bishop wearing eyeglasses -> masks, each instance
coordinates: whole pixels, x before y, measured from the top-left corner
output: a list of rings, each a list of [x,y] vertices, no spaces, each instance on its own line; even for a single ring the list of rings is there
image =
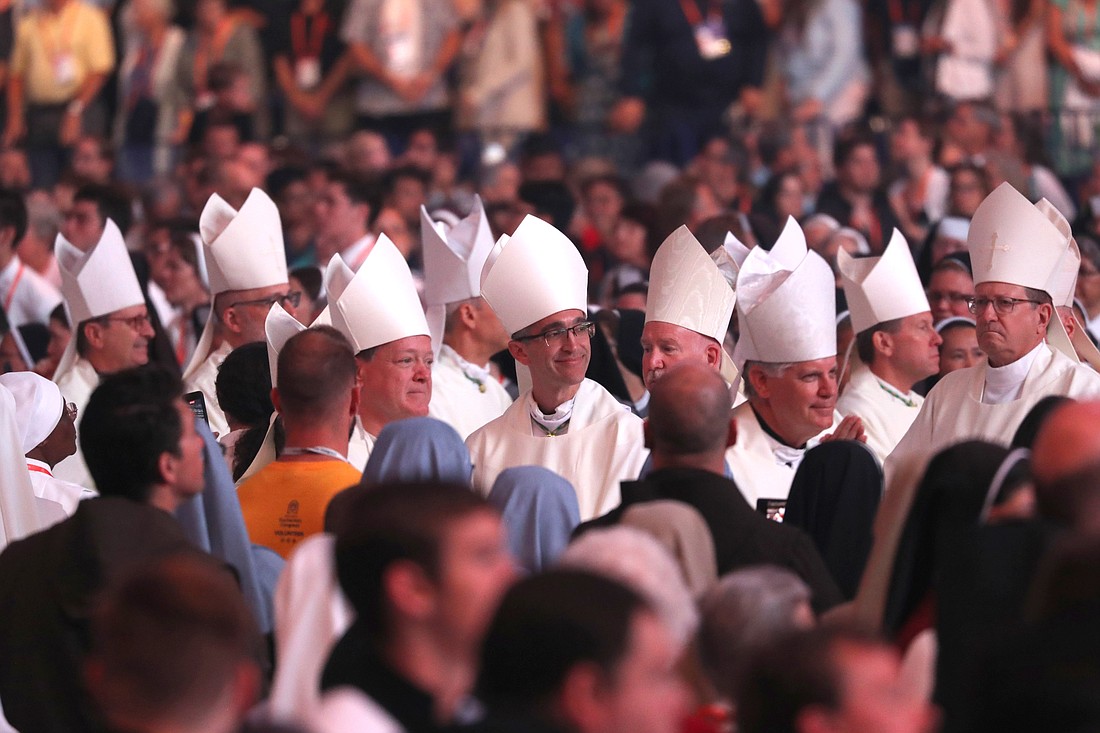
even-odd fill
[[[54,245],[62,281],[62,291],[70,323],[75,324],[73,336],[61,358],[53,380],[78,411],[83,409],[102,376],[148,363],[148,344],[154,335],[142,292],[120,231],[112,220],[107,219],[99,241],[84,252],[59,234]],[[56,464],[53,475],[62,480],[85,487],[92,487],[94,483],[79,451]]]
[[[292,316],[301,293],[290,295],[280,217],[276,205],[263,191],[254,188],[238,212],[216,194],[209,199],[200,217],[200,231],[211,290],[212,304],[209,318],[193,355],[183,374],[186,391],[202,391],[205,400],[209,425],[215,435],[226,436],[231,430],[218,402],[215,387],[218,370],[231,350],[248,343],[265,340],[265,320],[273,304],[279,302]]]
[[[928,461],[943,448],[967,440],[981,440],[1006,446],[1034,405],[1046,396],[1057,395],[1083,400],[1100,398],[1100,374],[1081,364],[1055,308],[1073,287],[1081,256],[1067,230],[1005,182],[989,195],[975,212],[968,236],[968,246],[974,270],[975,296],[967,302],[976,322],[979,347],[987,357],[982,363],[947,374],[929,393],[914,423],[884,463],[887,491],[876,522],[876,542],[861,589],[861,607],[875,611],[883,601],[880,592],[891,569],[894,553],[919,480]]]
[[[502,238],[487,259],[481,277],[481,293],[511,335],[508,348],[515,360],[530,370],[531,386],[499,417],[473,433],[466,441],[474,464],[474,486],[487,494],[498,474],[508,467],[537,464],[560,474],[574,485],[582,521],[604,514],[620,504],[619,481],[636,479],[646,457],[642,422],[598,383],[585,378],[595,325],[587,319],[587,269],[575,245],[563,234],[543,220],[528,215],[510,238]]]

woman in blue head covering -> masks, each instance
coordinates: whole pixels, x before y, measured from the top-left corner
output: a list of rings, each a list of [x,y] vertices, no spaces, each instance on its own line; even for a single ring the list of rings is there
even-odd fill
[[[528,572],[534,573],[550,566],[565,549],[573,531],[580,522],[579,507],[575,491],[570,482],[548,469],[538,466],[522,466],[506,469],[498,475],[487,500],[501,511],[508,536],[509,546],[518,564]]]
[[[460,435],[450,425],[429,417],[415,417],[388,424],[381,432],[372,450],[361,480],[361,485],[376,485],[381,483],[435,481],[470,485],[472,470],[469,454]]]

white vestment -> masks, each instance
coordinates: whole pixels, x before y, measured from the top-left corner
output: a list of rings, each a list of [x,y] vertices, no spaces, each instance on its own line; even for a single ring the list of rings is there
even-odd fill
[[[737,432],[735,444],[726,450],[726,461],[734,480],[751,508],[756,509],[759,499],[786,500],[795,474],[806,449],[817,445],[822,435],[833,430],[841,418],[839,414],[834,414],[834,423],[829,429],[811,439],[803,448],[793,448],[782,443],[766,431],[761,425],[750,403],[746,402],[733,410],[732,415],[736,420]]]
[[[1059,395],[1081,400],[1100,398],[1100,375],[1045,345],[1036,355],[1017,399],[1000,404],[984,404],[982,398],[989,366],[986,362],[948,374],[931,390],[913,424],[884,464],[886,492],[875,521],[875,541],[857,597],[857,607],[860,620],[879,624],[898,542],[921,477],[928,462],[941,450],[966,440],[983,440],[1007,447],[1021,422],[1038,401],[1049,395]]]
[[[210,352],[208,356],[185,383],[184,392],[201,391],[205,401],[208,425],[215,436],[226,436],[230,431],[226,416],[219,406],[216,394],[216,380],[220,366],[233,349],[228,343],[223,341],[216,349]]]
[[[365,731],[371,733],[404,733],[404,728],[389,713],[370,697],[357,688],[345,686],[335,688],[324,693],[319,708],[309,729],[318,733],[359,733]]]
[[[15,327],[34,322],[48,325],[50,313],[62,302],[61,293],[43,277],[20,260],[17,255],[13,255],[11,261],[0,273],[0,300],[10,324]]]
[[[27,463],[31,484],[36,496],[56,503],[63,508],[66,516],[72,516],[81,500],[98,496],[97,492],[91,489],[56,478],[48,465],[44,462],[28,458]]]
[[[432,395],[428,415],[452,425],[464,440],[475,431],[503,414],[513,401],[498,381],[490,376],[484,378],[480,375],[468,376],[458,355],[444,344],[432,368]]]
[[[94,487],[94,483],[84,461],[79,440],[80,415],[83,411],[100,380],[99,376],[89,361],[79,356],[74,362],[71,368],[55,381],[65,400],[74,403],[78,411],[78,417],[76,425],[78,450],[75,454],[64,459],[53,468],[53,475],[61,480],[84,487]]]
[[[538,437],[532,434],[531,402],[530,391],[524,393],[499,417],[472,434],[466,441],[474,467],[473,482],[475,489],[487,496],[500,472],[513,466],[538,465],[553,471],[570,481],[577,494],[582,522],[602,515],[621,504],[619,482],[637,478],[648,454],[644,446],[643,422],[596,382],[585,379],[578,388],[566,434]]]
[[[918,414],[924,398],[911,390],[904,394],[878,378],[867,368],[860,368],[852,376],[847,388],[838,400],[837,410],[845,415],[855,415],[861,418],[867,438],[867,445],[882,463],[909,429]]]

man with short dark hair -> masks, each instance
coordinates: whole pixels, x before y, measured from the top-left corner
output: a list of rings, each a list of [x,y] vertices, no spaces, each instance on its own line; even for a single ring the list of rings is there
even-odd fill
[[[929,305],[906,242],[899,230],[895,230],[883,256],[856,259],[843,250],[838,253],[838,267],[850,310],[858,355],[863,367],[854,369],[850,382],[838,401],[838,409],[843,413],[860,415],[866,431],[868,445],[882,463],[915,420],[924,399],[912,389],[918,382],[938,372],[941,338],[934,328]]]
[[[770,521],[749,507],[734,482],[726,477],[725,450],[737,440],[737,425],[729,416],[729,401],[725,383],[713,368],[690,360],[673,366],[653,388],[646,431],[646,445],[651,450],[652,470],[643,480],[622,482],[622,504],[607,515],[582,525],[581,530],[617,524],[629,507],[649,501],[662,500],[681,501],[697,509],[709,528],[714,544],[718,574],[757,564],[768,563],[786,566],[805,580],[813,592],[813,606],[819,613],[841,601],[838,590],[811,540],[799,530]]]
[[[833,217],[842,225],[859,231],[867,240],[873,254],[881,254],[893,229],[899,225],[881,184],[881,168],[874,143],[870,137],[855,135],[836,140],[833,156],[837,179],[823,188],[818,199],[816,211]]]
[[[278,458],[244,481],[237,490],[246,526],[253,543],[268,547],[286,558],[301,540],[322,530],[324,513],[330,499],[342,490],[358,483],[361,472],[347,462],[348,437],[357,412],[360,397],[357,383],[355,358],[345,338],[329,325],[308,329],[289,338],[278,352],[276,380],[272,393],[272,401],[282,420],[286,440]]]
[[[336,572],[342,590],[356,612],[356,620],[334,648],[322,677],[322,688],[330,691],[322,702],[321,719],[347,719],[349,708],[377,725],[398,726],[411,733],[429,733],[457,721],[473,685],[481,642],[492,613],[514,575],[499,514],[466,486],[428,483],[383,485],[351,495],[333,521]]]
[[[925,733],[931,730],[936,718],[927,703],[902,688],[900,657],[892,646],[870,634],[842,628],[823,628],[793,634],[774,643],[750,662],[736,704],[738,728],[743,733],[822,733],[828,731],[847,731],[851,733]]]
[[[375,239],[368,229],[368,223],[378,211],[380,204],[380,194],[376,184],[363,178],[342,172],[335,172],[329,175],[323,190],[313,205],[317,226],[317,260],[322,263],[327,263],[331,256],[338,253],[353,272],[360,268],[370,251]]]
[[[87,627],[94,597],[107,584],[146,560],[180,552],[199,552],[189,543],[172,515],[183,501],[203,491],[203,440],[195,429],[195,419],[183,399],[179,378],[157,367],[143,367],[105,376],[87,404],[81,423],[81,448],[101,496],[81,502],[74,515],[51,528],[10,545],[0,556],[0,586],[9,590],[0,596],[0,689],[5,715],[17,729],[59,733],[102,728],[80,677],[88,644]]]
[[[23,239],[28,225],[27,210],[21,194],[10,190],[0,190],[0,302],[12,328],[33,322],[48,324],[50,312],[61,303],[61,294],[44,277],[22,261],[17,252],[18,246]]]
[[[578,570],[551,570],[518,582],[505,596],[489,628],[482,650],[477,695],[487,708],[487,721],[472,730],[561,730],[576,733],[675,733],[687,712],[687,689],[677,670],[678,646],[658,614],[634,591],[610,579]]]

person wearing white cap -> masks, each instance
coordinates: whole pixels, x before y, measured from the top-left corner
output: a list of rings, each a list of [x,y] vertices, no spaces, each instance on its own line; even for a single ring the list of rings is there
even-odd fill
[[[905,238],[897,229],[881,257],[854,258],[845,251],[838,252],[838,266],[850,311],[860,361],[867,367],[855,370],[848,386],[838,401],[838,409],[845,414],[858,414],[863,422],[869,446],[881,462],[885,459],[915,420],[924,399],[912,389],[915,384],[938,372],[941,338],[934,328],[930,308]]]
[[[421,233],[424,263],[424,298],[433,347],[437,355],[433,368],[433,386],[429,414],[453,426],[464,439],[474,431],[502,414],[513,401],[488,368],[490,356],[507,347],[509,336],[497,315],[481,296],[481,273],[494,243],[480,198],[476,197],[470,215],[448,228],[433,222],[422,206],[421,211]]]
[[[61,391],[81,411],[103,375],[148,363],[149,342],[154,335],[143,295],[120,231],[111,219],[107,219],[99,241],[83,252],[59,234],[56,241],[55,250],[62,278],[62,287],[73,335],[53,377]],[[57,478],[85,487],[94,485],[79,452],[60,462],[53,470]]]
[[[95,491],[54,477],[52,470],[60,461],[76,452],[76,406],[67,402],[56,384],[32,372],[13,372],[0,376],[0,384],[7,388],[15,399],[17,424],[20,431],[21,444],[34,493],[38,498],[53,502],[63,509],[65,516],[72,516],[80,500],[97,496]]]
[[[563,476],[577,489],[581,520],[600,516],[620,504],[619,481],[637,478],[646,456],[641,421],[597,383],[585,378],[595,325],[587,319],[587,269],[576,246],[552,225],[528,215],[510,238],[502,238],[487,261],[481,279],[481,292],[511,335],[509,351],[519,364],[530,368],[531,385],[503,415],[472,434],[466,442],[475,467],[473,485],[486,494],[501,471],[514,465],[541,465]]]
[[[739,270],[736,291],[740,335],[733,358],[741,369],[748,401],[733,411],[738,431],[736,442],[725,455],[733,477],[749,505],[759,510],[778,508],[784,503],[805,450],[824,439],[823,433],[835,428],[830,438],[863,440],[862,423],[855,417],[841,419],[835,408],[838,393],[834,277],[828,265],[818,254],[808,251],[802,229],[791,217],[771,251],[753,248]]]
[[[686,226],[681,226],[666,238],[655,254],[650,271],[650,281],[645,320],[641,338],[643,379],[649,390],[669,367],[682,360],[691,360],[706,364],[721,372],[728,383],[736,380],[736,371],[722,344],[732,316],[735,300],[734,291],[714,258],[719,257],[736,278],[736,269],[748,254],[748,250],[730,234],[724,247],[719,248],[710,257]]]
[[[862,613],[872,620],[880,613],[897,544],[925,465],[939,450],[965,440],[981,440],[1005,446],[1036,403],[1053,394],[1081,400],[1100,397],[1100,376],[1047,342],[1048,326],[1059,325],[1051,334],[1065,336],[1056,318],[1051,296],[1067,257],[1073,258],[1066,234],[1007,182],[988,195],[975,212],[968,235],[968,246],[973,266],[976,296],[969,303],[976,321],[978,342],[987,359],[974,366],[948,373],[932,388],[914,423],[884,464],[887,490],[876,521],[875,542],[857,601]]]
[[[22,261],[16,251],[27,229],[27,211],[22,196],[16,192],[8,190],[0,190],[0,304],[13,328],[32,322],[48,324],[50,312],[62,302],[61,293],[41,275]]]
[[[186,390],[203,392],[210,429],[219,437],[230,433],[227,420],[218,403],[215,387],[218,368],[232,349],[247,343],[265,340],[264,323],[271,306],[279,302],[292,311],[300,295],[290,296],[280,216],[276,206],[263,191],[254,187],[239,212],[214,193],[204,207],[199,222],[212,300],[211,312],[201,337],[183,374]]]
[[[432,370],[433,357],[429,327],[407,262],[389,238],[381,233],[360,268],[352,277],[346,264],[335,254],[326,273],[326,288],[329,294],[328,317],[332,325],[348,339],[355,354],[361,391],[359,416],[349,448],[349,458],[358,470],[364,467],[375,438],[388,423],[410,417],[426,417],[432,393]]]

